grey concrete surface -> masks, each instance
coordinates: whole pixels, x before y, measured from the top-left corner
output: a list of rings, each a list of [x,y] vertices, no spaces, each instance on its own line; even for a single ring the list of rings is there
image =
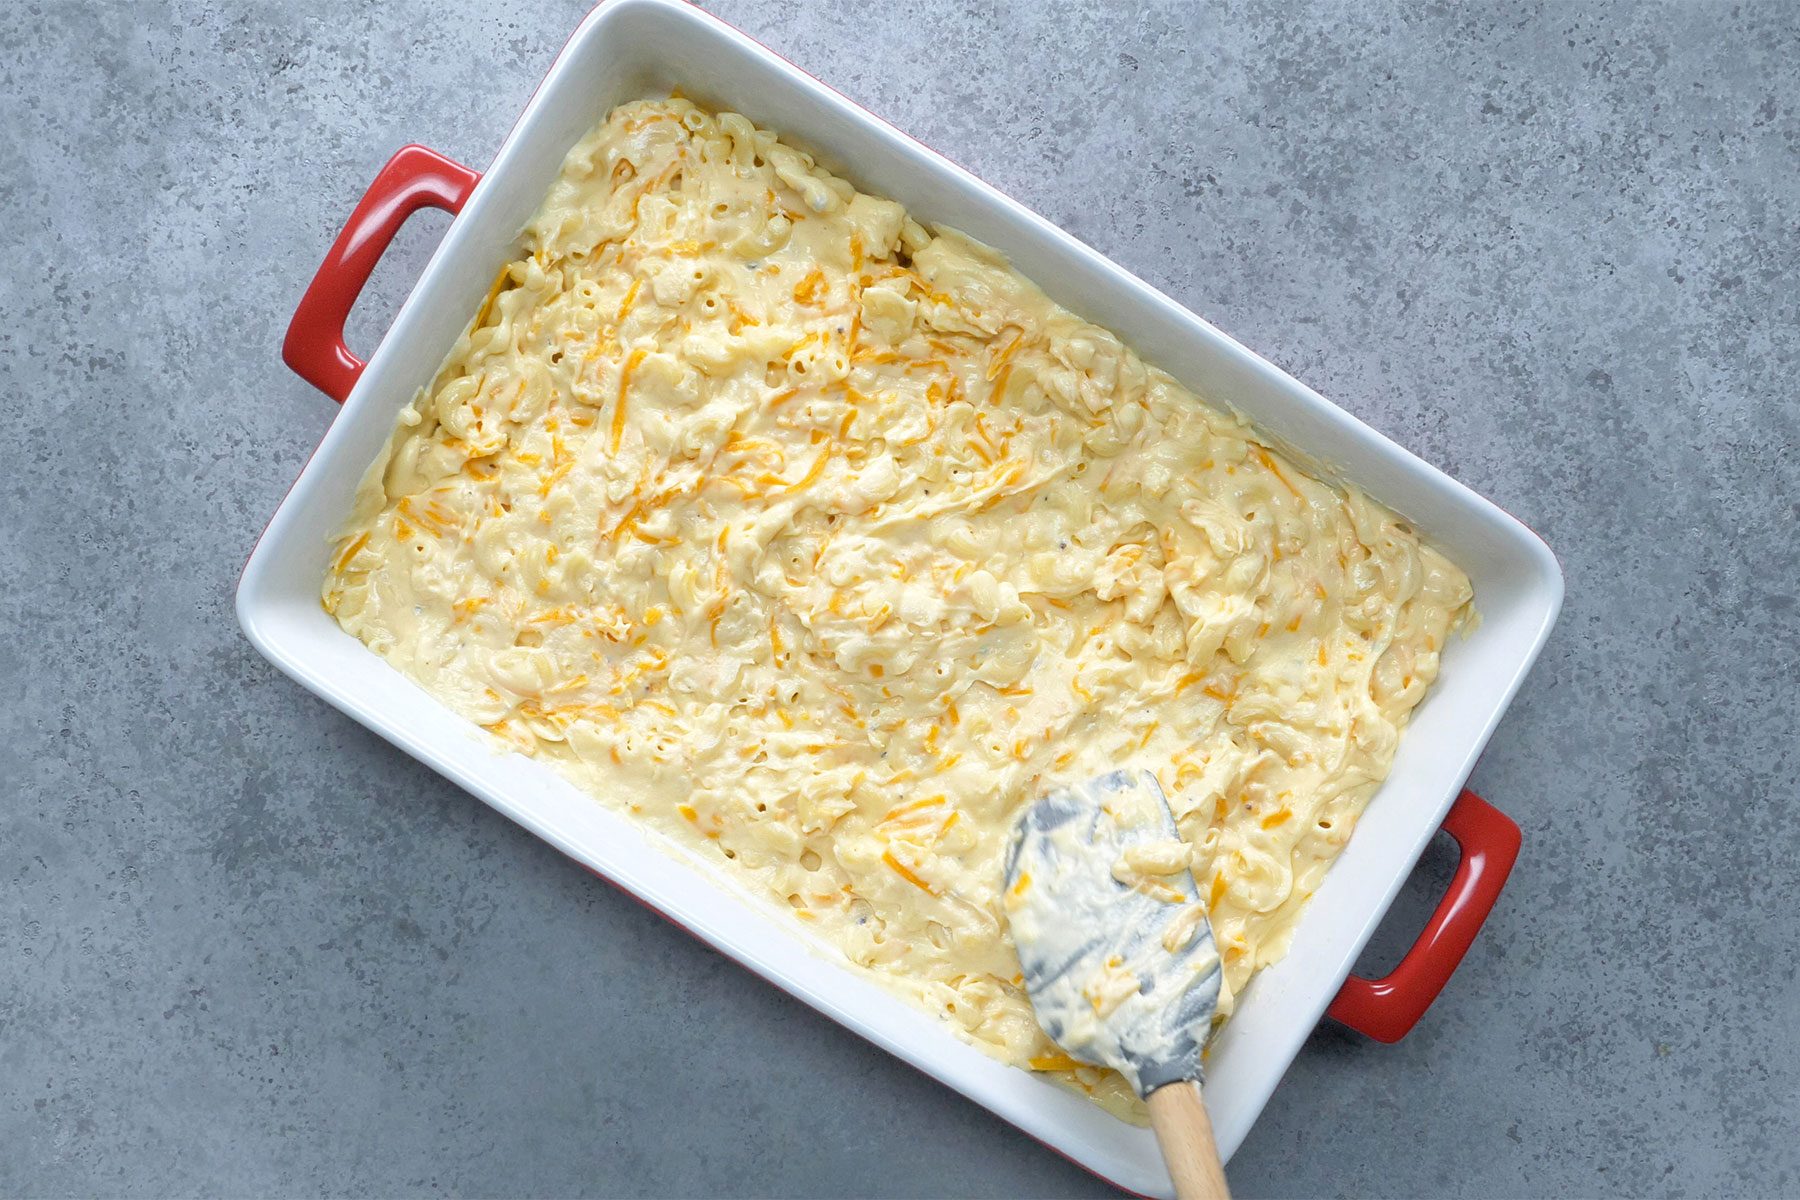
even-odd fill
[[[1106,1195],[1106,1186],[695,944],[277,675],[236,632],[230,602],[241,561],[334,412],[276,358],[287,315],[331,236],[387,153],[409,139],[485,164],[581,13],[585,2],[13,3],[0,8],[0,366],[10,438],[0,475],[0,1193],[34,1195]],[[1419,1031],[1393,1048],[1320,1027],[1231,1168],[1240,1195],[1800,1195],[1800,901],[1796,825],[1800,538],[1800,9],[1790,4],[1303,4],[720,3],[719,13],[1081,236],[1541,530],[1567,568],[1562,624],[1473,778],[1525,827],[1526,855],[1484,935]],[[357,317],[362,345],[375,340],[443,225],[410,226]],[[1369,957],[1392,960],[1448,868],[1434,854]]]

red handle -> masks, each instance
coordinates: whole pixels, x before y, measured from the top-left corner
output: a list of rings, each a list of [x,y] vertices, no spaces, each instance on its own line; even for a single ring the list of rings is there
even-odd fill
[[[283,359],[291,369],[339,403],[346,400],[366,364],[345,345],[344,323],[372,271],[409,215],[428,205],[457,215],[480,179],[480,174],[421,145],[408,145],[400,149],[380,171],[331,248],[295,310],[283,346]]]
[[[1466,789],[1451,809],[1442,827],[1458,842],[1462,857],[1447,892],[1416,942],[1392,972],[1380,980],[1349,977],[1328,1010],[1328,1015],[1376,1040],[1392,1044],[1405,1036],[1434,1002],[1461,961],[1496,902],[1522,845],[1520,829],[1511,819]]]

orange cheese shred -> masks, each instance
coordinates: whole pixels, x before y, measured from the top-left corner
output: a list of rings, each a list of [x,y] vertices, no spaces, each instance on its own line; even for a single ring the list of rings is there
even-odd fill
[[[882,853],[882,861],[910,884],[934,896],[939,894],[936,889],[893,855],[891,849]]]
[[[647,353],[644,349],[640,348],[632,351],[621,371],[610,429],[610,451],[616,454],[619,450],[626,423],[627,395],[630,378],[634,370],[640,365]]]

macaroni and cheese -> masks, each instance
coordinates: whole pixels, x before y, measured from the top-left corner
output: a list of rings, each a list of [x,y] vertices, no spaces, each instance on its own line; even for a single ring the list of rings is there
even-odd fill
[[[1154,771],[1168,794],[1225,963],[1224,1013],[1257,969],[1282,957],[1296,920],[1388,769],[1401,729],[1437,673],[1441,646],[1472,600],[1466,576],[1368,497],[1313,479],[1231,413],[1203,402],[1107,332],[1059,307],[991,250],[856,189],[745,118],[673,99],[622,105],[573,149],[513,262],[370,472],[325,578],[323,602],[344,628],[466,717],[771,896],[820,939],[1003,1060],[1055,1073],[1122,1113],[1137,1103],[1117,1075],[1068,1060],[1040,1032],[1022,988],[999,893],[1007,831],[1018,810],[1052,785],[1131,765]]]

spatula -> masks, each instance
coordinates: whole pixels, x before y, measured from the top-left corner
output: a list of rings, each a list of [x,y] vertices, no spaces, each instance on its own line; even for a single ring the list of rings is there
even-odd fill
[[[1005,905],[1031,1002],[1041,1026],[1073,1059],[1118,1070],[1147,1102],[1153,1129],[1181,1200],[1229,1196],[1201,1092],[1203,1050],[1220,992],[1220,963],[1207,914],[1187,864],[1187,853],[1156,777],[1147,771],[1120,770],[1047,793],[1020,816],[1007,854]]]

